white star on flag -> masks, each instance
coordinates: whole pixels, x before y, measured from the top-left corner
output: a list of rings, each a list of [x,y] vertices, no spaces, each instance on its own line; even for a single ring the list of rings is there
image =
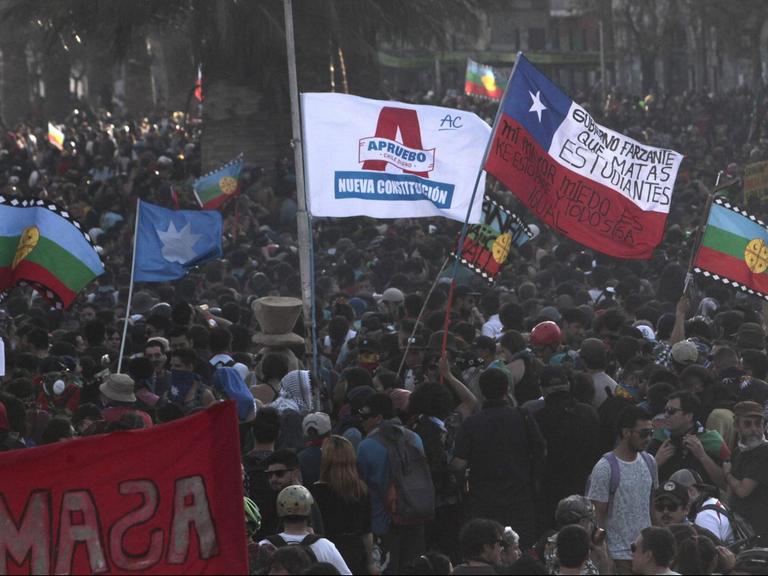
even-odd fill
[[[529,91],[532,101],[532,105],[528,112],[537,112],[539,122],[541,122],[542,112],[548,108],[541,102],[540,95],[540,91],[537,91],[535,95],[530,91]]]
[[[173,222],[171,221],[168,228],[165,232],[158,230],[158,235],[163,245],[162,250],[162,257],[169,262],[175,262],[184,264],[194,259],[197,255],[193,247],[201,236],[200,234],[193,234],[191,230],[191,224],[187,223],[181,230],[177,230]]]

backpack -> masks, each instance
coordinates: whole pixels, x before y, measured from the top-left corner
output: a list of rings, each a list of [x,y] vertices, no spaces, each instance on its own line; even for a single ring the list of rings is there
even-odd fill
[[[750,523],[741,516],[735,513],[731,508],[727,508],[721,504],[720,506],[714,504],[710,504],[702,507],[695,511],[697,514],[704,511],[714,510],[723,515],[728,519],[732,532],[734,540],[733,546],[737,546],[740,544],[746,544],[755,537],[755,532]]]
[[[389,464],[390,482],[385,497],[385,509],[395,525],[419,525],[427,523],[435,516],[435,488],[433,483],[427,458],[424,452],[415,442],[416,434],[399,425],[385,422],[370,435],[387,448]]]
[[[265,539],[277,548],[288,546],[298,546],[302,547],[309,557],[312,563],[319,562],[314,552],[310,546],[322,538],[315,534],[309,534],[300,541],[296,542],[296,541],[287,542],[279,534],[266,537]]]
[[[609,515],[613,502],[614,496],[618,489],[620,482],[620,467],[618,459],[614,452],[611,451],[604,454],[600,460],[606,460],[610,467],[609,494],[609,499],[608,503],[609,511]],[[656,466],[655,458],[646,452],[640,452],[640,455],[645,463],[653,481]],[[592,477],[591,474],[587,480],[585,495],[589,494]]]

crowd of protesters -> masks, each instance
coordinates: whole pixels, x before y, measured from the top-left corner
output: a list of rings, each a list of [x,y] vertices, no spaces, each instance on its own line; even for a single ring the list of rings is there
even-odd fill
[[[194,210],[191,182],[201,173],[198,131],[179,114],[156,120],[129,121],[82,110],[67,118],[63,152],[48,145],[44,131],[22,124],[5,132],[0,151],[0,184],[5,193],[50,199],[66,207],[94,239],[107,270],[68,311],[59,311],[29,289],[16,288],[0,306],[0,333],[5,344],[5,373],[0,394],[0,443],[3,450],[27,449],[83,436],[162,425],[227,398],[238,403],[247,525],[253,572],[275,574],[389,573],[438,574],[751,574],[768,573],[768,365],[766,317],[760,300],[701,279],[683,295],[688,260],[709,192],[718,177],[737,181],[747,163],[766,159],[763,113],[747,90],[727,94],[631,97],[614,92],[606,103],[585,102],[598,120],[643,142],[676,149],[686,157],[677,182],[664,241],[650,261],[619,261],[588,250],[546,230],[511,254],[495,285],[462,268],[450,307],[448,333],[444,333],[450,278],[443,270],[460,225],[439,219],[385,220],[354,218],[313,222],[317,340],[315,357],[305,351],[312,336],[290,311],[301,292],[296,226],[296,180],[288,153],[269,167],[246,166],[240,177],[241,194],[224,206],[224,256],[170,284],[137,284],[129,312],[123,374],[116,373],[129,287],[135,199]],[[472,109],[491,120],[495,106],[448,95],[441,104]],[[527,219],[510,194],[489,182],[489,193]],[[752,210],[764,208],[760,198],[750,200]]]

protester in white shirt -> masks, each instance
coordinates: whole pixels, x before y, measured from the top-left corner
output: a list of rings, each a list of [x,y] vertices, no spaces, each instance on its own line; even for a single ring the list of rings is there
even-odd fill
[[[729,512],[727,507],[715,496],[716,488],[705,485],[700,476],[695,470],[687,469],[681,469],[673,474],[669,479],[688,488],[691,511],[694,515],[693,524],[706,529],[716,536],[726,545],[733,543],[734,538],[732,528],[728,516]]]

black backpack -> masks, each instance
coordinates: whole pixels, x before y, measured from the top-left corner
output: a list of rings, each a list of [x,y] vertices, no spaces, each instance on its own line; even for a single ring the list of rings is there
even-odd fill
[[[309,534],[300,541],[292,541],[288,542],[279,535],[274,535],[264,538],[277,548],[288,546],[301,546],[308,555],[312,563],[316,563],[318,559],[310,546],[321,539],[321,537],[315,534]]]
[[[704,506],[695,511],[697,514],[704,511],[715,511],[725,516],[728,520],[733,534],[734,542],[730,547],[732,549],[734,548],[741,549],[748,546],[757,535],[750,523],[743,517],[735,513],[731,508],[711,504]]]

